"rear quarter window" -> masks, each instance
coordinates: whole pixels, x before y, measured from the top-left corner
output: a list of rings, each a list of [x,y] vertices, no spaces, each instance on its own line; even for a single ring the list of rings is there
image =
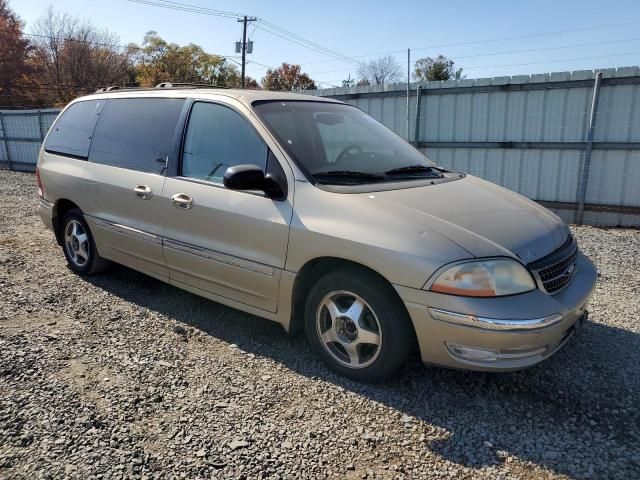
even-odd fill
[[[84,159],[88,157],[92,134],[97,121],[99,110],[105,102],[104,100],[89,100],[77,102],[69,106],[61,115],[54,124],[45,141],[44,148],[46,152],[74,157]]]
[[[136,98],[118,99],[110,98],[101,111],[100,117],[94,132],[89,154],[89,161],[96,163],[162,175],[167,157],[172,149],[173,135],[185,100],[170,98]]]

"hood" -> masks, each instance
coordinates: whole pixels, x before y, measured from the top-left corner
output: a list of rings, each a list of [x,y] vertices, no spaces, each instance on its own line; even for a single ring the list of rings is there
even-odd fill
[[[557,216],[542,206],[512,191],[472,176],[467,176],[459,180],[423,187],[378,192],[374,193],[379,208],[410,219],[436,231],[466,250],[475,257],[506,256],[516,257],[526,264],[550,254],[565,242],[569,233],[567,225]]]

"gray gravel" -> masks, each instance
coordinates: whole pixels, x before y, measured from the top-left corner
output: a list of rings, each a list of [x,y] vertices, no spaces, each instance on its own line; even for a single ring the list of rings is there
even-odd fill
[[[37,216],[34,179],[32,174],[0,171],[0,478],[258,478],[640,478],[640,335],[640,234],[636,230],[575,228],[581,247],[597,263],[601,279],[591,306],[591,322],[563,350],[536,368],[509,374],[480,374],[425,367],[415,358],[394,381],[378,386],[362,386],[331,374],[315,356],[302,337],[289,337],[276,325],[178,290],[123,267],[115,267],[101,277],[82,279],[67,270],[62,253]]]

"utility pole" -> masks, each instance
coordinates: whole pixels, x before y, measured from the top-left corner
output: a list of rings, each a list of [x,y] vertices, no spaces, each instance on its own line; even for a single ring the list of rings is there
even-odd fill
[[[244,89],[245,87],[245,70],[247,47],[247,38],[246,40],[247,32],[247,23],[255,21],[258,19],[255,17],[249,17],[245,16],[241,19],[236,20],[243,23],[243,35],[241,49],[242,56],[241,77],[241,88]]]

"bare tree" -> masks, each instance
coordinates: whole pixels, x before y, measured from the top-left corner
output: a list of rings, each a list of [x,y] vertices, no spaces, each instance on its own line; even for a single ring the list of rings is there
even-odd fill
[[[119,38],[106,30],[100,30],[88,21],[83,21],[66,13],[57,13],[50,6],[46,13],[34,25],[33,32],[38,36],[36,42],[36,61],[42,73],[43,82],[54,95],[56,103],[64,103],[81,94],[90,92],[101,86],[120,84],[128,80],[130,67],[130,52],[118,46]]]
[[[370,61],[360,65],[357,72],[360,79],[359,84],[364,81],[369,82],[361,84],[382,85],[398,82],[402,79],[402,72],[400,66],[394,57],[387,55]]]

